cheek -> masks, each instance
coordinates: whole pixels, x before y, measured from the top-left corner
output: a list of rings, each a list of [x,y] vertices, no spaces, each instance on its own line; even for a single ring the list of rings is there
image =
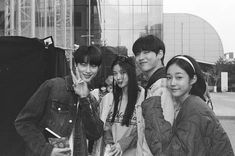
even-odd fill
[[[125,82],[128,83],[129,79],[128,80],[128,75],[126,74],[125,73],[124,78]]]
[[[169,87],[171,83],[171,81],[169,80],[167,80],[167,87]]]
[[[139,56],[136,56],[135,59],[137,63],[138,65],[139,63]]]
[[[98,70],[98,68],[94,68],[93,70],[92,68],[92,72],[95,76],[97,74]]]

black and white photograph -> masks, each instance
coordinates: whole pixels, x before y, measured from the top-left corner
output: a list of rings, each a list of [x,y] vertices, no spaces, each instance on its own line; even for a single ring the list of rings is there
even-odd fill
[[[0,125],[0,156],[234,156],[235,148],[235,11],[235,0],[79,0],[0,0]]]

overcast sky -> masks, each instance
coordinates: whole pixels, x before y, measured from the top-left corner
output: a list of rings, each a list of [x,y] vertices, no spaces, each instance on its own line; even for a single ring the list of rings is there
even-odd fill
[[[166,13],[190,13],[199,16],[204,19],[212,25],[218,33],[222,41],[224,52],[234,52],[235,54],[235,0],[163,0],[163,12]]]

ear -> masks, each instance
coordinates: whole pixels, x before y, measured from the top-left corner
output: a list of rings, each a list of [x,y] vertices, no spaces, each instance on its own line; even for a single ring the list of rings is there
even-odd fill
[[[163,55],[163,50],[159,50],[159,54],[158,52],[157,57],[160,59],[162,59]]]
[[[190,81],[191,86],[192,85],[196,83],[197,81],[197,76],[195,74],[191,80]]]

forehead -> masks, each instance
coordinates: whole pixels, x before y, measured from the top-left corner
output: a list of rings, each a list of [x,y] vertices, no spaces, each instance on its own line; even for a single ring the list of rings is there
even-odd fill
[[[167,74],[175,75],[176,74],[187,74],[185,70],[184,70],[176,64],[173,64],[169,66],[167,70]]]
[[[150,50],[141,50],[140,53],[146,53],[151,54],[155,54],[155,52]]]
[[[119,72],[117,71],[123,71],[123,68],[118,64],[117,64],[113,66],[113,71]]]

